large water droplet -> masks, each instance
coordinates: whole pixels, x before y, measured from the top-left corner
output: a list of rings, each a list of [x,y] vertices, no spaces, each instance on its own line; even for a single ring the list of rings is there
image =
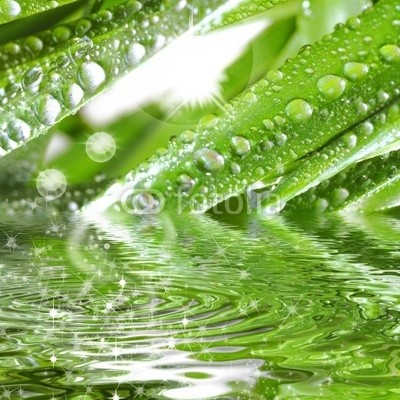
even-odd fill
[[[248,140],[241,136],[237,136],[231,139],[231,146],[236,155],[242,156],[246,154],[250,151],[251,148],[250,143]]]
[[[53,125],[56,121],[58,117],[61,112],[61,107],[58,101],[51,95],[47,95],[47,96],[38,100],[35,107],[35,113],[39,121],[43,124],[49,126]]]
[[[31,134],[31,130],[29,125],[25,122],[24,121],[19,119],[16,119],[10,122],[9,122],[7,127],[9,136],[11,139],[17,142],[24,141],[24,142],[28,140]]]
[[[79,38],[75,40],[76,45],[76,49],[74,55],[75,58],[79,59],[85,57],[94,46],[92,39],[87,36],[83,36],[82,38]]]
[[[278,146],[282,146],[286,144],[287,139],[287,135],[281,132],[278,132],[275,136],[276,143]]]
[[[53,31],[53,38],[56,43],[59,43],[67,41],[71,36],[72,35],[71,31],[68,27],[64,26],[57,26]]]
[[[349,197],[349,191],[343,188],[338,188],[333,191],[331,200],[333,205],[336,206],[340,205],[341,204]]]
[[[106,77],[104,70],[100,65],[91,61],[89,61],[82,64],[79,71],[78,75],[80,83],[84,90],[86,90],[91,93],[95,92],[102,84],[105,81]]]
[[[208,172],[218,172],[224,168],[225,161],[223,156],[216,151],[208,148],[204,148],[199,150],[195,153],[195,160],[196,164],[199,168],[204,170]]]
[[[239,164],[235,163],[232,163],[230,167],[230,169],[233,174],[237,174],[241,172],[241,168]]]
[[[394,44],[389,44],[382,46],[379,51],[380,54],[385,61],[390,62],[399,62],[400,60],[400,47]]]
[[[345,76],[349,79],[353,81],[355,81],[363,79],[367,76],[369,72],[369,68],[366,64],[355,62],[349,62],[344,65],[343,72]]]
[[[318,89],[322,96],[329,100],[335,100],[341,97],[344,92],[346,88],[346,80],[338,76],[334,75],[325,75],[319,79],[317,85]]]
[[[17,17],[21,12],[21,7],[19,3],[17,1],[13,0],[0,0],[0,10],[4,15],[8,17],[13,18]]]
[[[188,131],[184,131],[179,137],[179,140],[183,143],[188,144],[193,142],[195,137],[195,132],[191,130],[186,130]]]
[[[306,101],[302,99],[295,99],[289,103],[286,107],[286,114],[293,122],[297,123],[301,123],[307,120],[311,117],[313,113],[313,109],[311,105]]]
[[[135,65],[139,63],[144,57],[146,54],[146,50],[144,46],[142,44],[138,43],[131,43],[128,48],[127,55],[126,53],[126,58],[127,62],[131,65]]]
[[[56,199],[60,197],[65,193],[67,186],[67,182],[65,177],[63,173],[58,170],[54,169],[48,169],[40,173],[36,181],[36,185],[37,189],[41,196],[45,198],[46,201],[51,201]]]
[[[314,204],[315,210],[318,212],[323,212],[328,208],[329,204],[329,203],[326,199],[322,198],[320,198],[316,200]]]
[[[63,100],[65,104],[68,108],[75,108],[79,105],[82,100],[84,96],[84,93],[82,89],[78,84],[74,83],[73,84],[65,89],[64,88],[63,95]]]
[[[88,155],[93,161],[101,163],[109,161],[115,154],[116,150],[116,143],[114,139],[110,134],[103,132],[97,132],[89,137],[86,143],[86,151]]]
[[[10,138],[5,132],[1,131],[0,132],[0,148],[6,151],[14,149],[17,145],[14,141],[10,139]],[[0,155],[4,155],[2,154],[0,154]]]
[[[44,75],[42,69],[38,67],[36,67],[29,70],[23,75],[22,82],[22,88],[25,90],[35,91],[38,87],[40,84],[42,80]]]
[[[179,184],[181,189],[183,192],[187,192],[191,190],[195,183],[194,179],[190,176],[186,174],[181,174],[177,179],[177,183]]]
[[[258,143],[258,149],[263,152],[263,151],[267,151],[273,148],[273,143],[267,139],[263,140]]]
[[[90,30],[92,25],[90,21],[86,19],[81,19],[77,24],[75,28],[75,30],[76,34],[80,36],[85,34]]]
[[[272,70],[268,72],[266,76],[267,80],[271,82],[272,83],[276,83],[282,80],[283,76],[283,74],[281,71],[277,70]]]
[[[273,130],[274,128],[274,123],[269,119],[265,119],[264,121],[263,119],[263,124],[266,129],[269,130]]]
[[[41,39],[35,36],[31,36],[27,38],[25,42],[25,45],[30,51],[35,53],[41,51],[43,48],[44,47],[43,42]]]

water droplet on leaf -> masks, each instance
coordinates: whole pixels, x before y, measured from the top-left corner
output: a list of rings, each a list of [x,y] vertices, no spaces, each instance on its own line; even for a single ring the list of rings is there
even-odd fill
[[[208,148],[204,148],[199,150],[195,153],[195,158],[196,164],[199,168],[204,170],[208,172],[218,172],[224,168],[225,161],[223,156],[216,151]]]
[[[355,62],[349,62],[344,65],[343,72],[345,76],[349,79],[353,81],[355,81],[363,79],[367,76],[369,72],[369,68],[366,64]]]
[[[248,140],[241,136],[237,136],[231,139],[231,146],[236,155],[242,156],[246,154],[250,151],[251,148],[250,143]]]
[[[311,117],[313,113],[313,109],[311,105],[306,101],[302,99],[295,99],[289,103],[286,107],[286,114],[293,122],[297,123],[301,123],[307,121]]]
[[[341,97],[344,92],[346,88],[346,80],[338,76],[334,75],[325,75],[318,80],[317,86],[319,91],[323,97],[329,100],[335,100]]]
[[[106,76],[104,70],[100,65],[91,61],[89,61],[82,64],[80,68],[78,76],[80,81],[82,88],[90,93],[94,92],[105,82]]]

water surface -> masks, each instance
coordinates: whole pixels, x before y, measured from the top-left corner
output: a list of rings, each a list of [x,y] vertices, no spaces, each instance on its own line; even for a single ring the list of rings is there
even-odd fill
[[[92,221],[75,216],[45,215],[35,212],[2,217],[0,236],[0,397],[7,399],[219,399],[400,399],[400,334],[399,315],[400,274],[400,221],[397,216],[322,216],[298,215],[270,218],[249,216],[223,221],[211,217],[163,215],[147,218],[118,215],[99,217]]]

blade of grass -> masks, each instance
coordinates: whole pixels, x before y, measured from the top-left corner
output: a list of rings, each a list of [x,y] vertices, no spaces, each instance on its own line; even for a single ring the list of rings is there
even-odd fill
[[[281,175],[288,166],[327,143],[341,133],[372,115],[398,97],[399,93],[392,83],[400,79],[400,49],[396,44],[400,28],[392,22],[398,17],[397,1],[393,0],[382,0],[358,18],[339,28],[331,35],[312,46],[304,49],[292,60],[287,61],[281,70],[272,73],[238,97],[225,108],[225,113],[216,118],[201,121],[191,143],[179,139],[173,142],[166,153],[154,157],[144,166],[126,177],[125,181],[108,192],[107,197],[94,204],[94,207],[105,207],[127,200],[127,193],[152,190],[166,198],[169,208],[195,211],[204,211],[226,198],[242,193],[247,186],[262,179]],[[150,201],[156,207],[159,201]]]

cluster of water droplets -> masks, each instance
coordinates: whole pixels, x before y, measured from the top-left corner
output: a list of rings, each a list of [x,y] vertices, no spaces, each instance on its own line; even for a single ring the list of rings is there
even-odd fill
[[[310,148],[316,148],[324,144],[330,138],[383,107],[400,94],[398,88],[393,86],[388,78],[380,87],[379,82],[380,73],[376,71],[393,71],[400,66],[400,48],[398,42],[399,25],[389,22],[379,22],[390,25],[392,36],[386,35],[384,46],[369,35],[379,36],[379,28],[374,27],[376,20],[366,17],[366,22],[359,18],[352,18],[334,34],[327,36],[314,50],[306,46],[295,59],[289,60],[282,69],[269,72],[266,77],[226,107],[222,116],[207,116],[200,122],[196,132],[188,130],[171,143],[169,150],[159,153],[154,160],[157,169],[151,162],[141,166],[138,173],[129,174],[127,180],[138,186],[161,188],[169,198],[180,191],[175,188],[184,186],[184,193],[188,197],[191,190],[195,193],[240,193],[247,184],[269,175],[278,176],[284,172],[285,165],[306,154]],[[357,134],[346,135],[346,145],[350,150],[357,145]],[[365,30],[364,23],[371,28],[368,36],[361,36]],[[261,123],[247,123],[250,118]],[[329,57],[328,67],[322,62]],[[335,34],[341,34],[340,44],[338,39]],[[171,179],[176,171],[177,178]],[[295,95],[290,98],[291,91]]]
[[[78,21],[62,25],[30,37],[14,41],[0,47],[0,104],[2,111],[0,118],[0,156],[14,149],[30,138],[43,132],[63,117],[75,111],[100,91],[143,61],[148,56],[167,44],[169,40],[187,29],[188,22],[186,13],[170,15],[169,10],[159,14],[151,9],[148,16],[140,2],[133,0],[107,10],[103,10]]]

